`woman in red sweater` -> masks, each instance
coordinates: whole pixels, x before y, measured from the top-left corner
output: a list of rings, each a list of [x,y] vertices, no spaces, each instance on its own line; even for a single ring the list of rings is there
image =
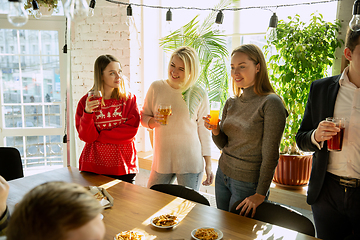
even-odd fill
[[[103,99],[99,100],[95,100],[87,94],[80,99],[76,113],[76,127],[79,134],[79,138],[86,143],[79,160],[79,165],[80,171],[86,171],[105,175],[122,180],[127,182],[134,183],[136,174],[139,170],[134,139],[139,127],[140,117],[136,101],[136,97],[126,90],[126,77],[123,75],[120,63],[114,56],[108,55],[101,55],[96,60],[94,66],[94,84],[91,90],[97,91],[101,91]],[[100,110],[96,109],[100,106]]]

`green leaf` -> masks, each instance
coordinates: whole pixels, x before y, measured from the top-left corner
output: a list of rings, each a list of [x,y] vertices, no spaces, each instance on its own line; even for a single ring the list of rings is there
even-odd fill
[[[199,79],[197,81],[204,84],[208,91],[209,101],[221,101],[222,105],[224,104],[229,95],[228,92],[228,73],[226,63],[229,54],[227,47],[226,36],[223,35],[214,31],[215,24],[215,20],[217,13],[216,11],[212,11],[206,19],[201,24],[197,15],[190,21],[179,29],[176,30],[172,33],[160,39],[160,45],[166,51],[172,52],[180,46],[188,46],[192,47],[197,51],[199,58],[201,67]],[[214,9],[224,9],[230,5],[233,0],[221,0],[219,4]]]

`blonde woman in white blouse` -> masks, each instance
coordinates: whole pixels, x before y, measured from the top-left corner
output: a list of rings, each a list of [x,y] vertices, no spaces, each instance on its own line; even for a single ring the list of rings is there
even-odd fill
[[[159,80],[152,83],[147,93],[141,115],[141,123],[143,126],[154,130],[154,138],[153,161],[151,172],[148,183],[148,187],[158,184],[173,183],[176,178],[179,185],[183,185],[194,189],[199,190],[204,170],[204,161],[205,167],[206,178],[202,185],[209,185],[212,183],[214,176],[211,169],[211,138],[210,134],[204,126],[203,116],[209,115],[209,103],[207,93],[201,86],[196,83],[199,73],[199,62],[198,57],[194,49],[189,47],[184,46],[179,48],[172,54],[168,68],[168,80]],[[170,104],[172,109],[172,115],[168,117],[168,125],[161,125],[159,121],[163,120],[163,116],[158,113],[158,104]]]

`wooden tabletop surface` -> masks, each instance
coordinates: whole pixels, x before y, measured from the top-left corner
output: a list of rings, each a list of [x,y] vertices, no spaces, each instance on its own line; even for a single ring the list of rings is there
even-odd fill
[[[191,239],[191,231],[197,228],[204,227],[213,227],[222,231],[224,240],[237,239],[251,240],[264,239],[281,239],[286,240],[291,239],[306,240],[315,238],[284,228],[255,220],[217,209],[216,208],[199,204],[180,198],[103,176],[89,173],[81,172],[76,168],[68,167],[70,168],[62,168],[43,173],[38,174],[23,178],[9,181],[10,189],[8,200],[7,202],[10,210],[12,212],[16,203],[20,201],[27,191],[40,184],[49,181],[59,181],[74,182],[86,186],[103,186],[114,199],[114,206],[103,211],[104,221],[106,228],[106,233],[105,240],[113,240],[115,235],[120,232],[130,230],[135,231],[145,236],[145,239]],[[179,216],[180,222],[176,227],[169,229],[160,229],[155,227],[150,224],[150,219],[157,216],[169,213]]]

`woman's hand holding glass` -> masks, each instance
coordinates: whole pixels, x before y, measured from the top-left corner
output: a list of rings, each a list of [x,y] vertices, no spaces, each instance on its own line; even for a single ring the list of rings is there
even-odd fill
[[[172,113],[168,114],[170,115],[164,116],[161,112],[160,114],[160,111],[156,111],[154,117],[150,119],[148,124],[151,129],[158,127],[162,125],[164,125],[165,119],[165,117],[167,118],[172,115]],[[166,122],[165,126],[167,124]]]
[[[212,116],[208,115],[204,117],[203,117],[205,129],[206,127],[208,130],[212,130],[212,132],[214,135],[218,135],[220,132],[220,127],[219,125],[220,119],[217,119],[217,124],[215,125],[210,124],[210,121],[211,117]]]
[[[148,124],[151,129],[161,126],[161,122],[163,122],[164,118],[162,114],[161,115],[159,111],[155,112],[155,113],[154,117],[150,119]]]
[[[85,108],[85,112],[88,113],[92,113],[101,109],[101,104],[102,96],[100,91],[99,91],[95,93],[92,91],[90,91],[86,100]]]

